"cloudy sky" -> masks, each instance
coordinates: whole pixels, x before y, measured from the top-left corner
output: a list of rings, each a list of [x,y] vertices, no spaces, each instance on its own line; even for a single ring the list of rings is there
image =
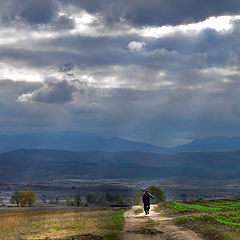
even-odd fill
[[[239,66],[240,50],[240,0],[234,0],[120,0],[1,0],[0,15],[0,133],[4,134],[67,130],[76,130],[84,132],[95,133],[108,137],[118,137],[166,146],[178,145],[196,138],[212,136],[229,136],[240,135],[240,70]]]

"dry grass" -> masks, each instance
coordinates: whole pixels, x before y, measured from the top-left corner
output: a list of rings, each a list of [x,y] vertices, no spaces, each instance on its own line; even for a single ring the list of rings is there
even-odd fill
[[[23,210],[14,212],[6,213],[1,214],[0,221],[0,239],[4,240],[39,239],[43,239],[47,237],[56,238],[62,238],[78,234],[88,233],[101,234],[103,233],[103,229],[99,228],[101,221],[104,217],[109,215],[109,211],[110,212],[114,210],[100,209],[94,211],[89,209],[83,209],[79,210],[51,210],[47,211],[39,210],[31,211]]]

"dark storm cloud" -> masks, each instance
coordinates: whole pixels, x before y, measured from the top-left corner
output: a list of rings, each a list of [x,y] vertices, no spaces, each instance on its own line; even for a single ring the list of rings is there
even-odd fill
[[[21,95],[18,99],[23,101],[46,103],[52,104],[57,103],[57,104],[73,102],[71,101],[76,100],[80,102],[93,102],[96,100],[97,96],[96,92],[93,88],[88,87],[86,83],[78,80],[67,81],[67,80],[46,79],[42,87],[37,90]]]
[[[17,97],[24,93],[32,92],[32,91],[36,90],[43,85],[40,83],[28,82],[22,81],[16,82],[14,81],[1,79],[0,82],[0,92],[1,98],[17,99]]]
[[[126,17],[131,23],[138,25],[176,25],[184,23],[195,22],[201,21],[211,16],[217,16],[231,14],[238,14],[240,11],[240,5],[239,1],[235,0],[226,1],[224,0],[205,0],[201,1],[195,0],[160,0],[162,1],[154,0],[147,1],[141,0],[136,0],[134,6],[127,12]]]
[[[54,19],[54,21],[52,21],[50,26],[50,30],[58,31],[63,30],[68,30],[73,29],[75,25],[75,21],[74,20],[67,17],[63,15],[61,16],[60,16]]]
[[[51,111],[45,108],[45,114],[40,107],[36,108],[36,106],[27,106],[21,103],[17,100],[19,96],[25,93],[31,92],[38,89],[43,85],[40,83],[26,82],[22,81],[16,82],[15,81],[0,79],[0,116],[1,114],[0,122],[1,128],[0,126],[0,131],[3,133],[15,132],[20,131],[24,131],[28,128],[35,126],[42,126],[46,123],[45,118],[47,112],[50,119]]]
[[[140,90],[117,88],[99,89],[89,90],[86,85],[82,84],[79,80],[74,83],[65,81],[47,81],[42,84],[38,83],[5,81],[0,82],[0,95],[1,129],[5,129],[10,128],[15,131],[22,130],[43,128],[57,131],[59,126],[63,130],[71,128],[81,130],[92,131],[103,135],[124,137],[164,144],[173,144],[173,138],[190,137],[195,137],[207,135],[216,135],[223,132],[229,135],[240,134],[236,130],[240,117],[240,109],[237,104],[239,95],[240,85],[238,80],[238,76],[232,75],[228,77],[232,82],[224,83],[216,83],[216,86],[222,90],[207,92],[205,88],[201,89],[190,89],[180,86],[176,89],[169,89],[168,87],[152,90]],[[25,96],[28,101],[19,101],[19,96]],[[89,95],[91,95],[91,99],[98,99],[97,103],[89,100]],[[106,92],[100,96],[99,92]],[[190,85],[186,81],[185,86]],[[74,97],[77,101],[73,102]]]
[[[74,91],[76,91],[75,87],[71,85],[68,81],[64,80],[60,81],[48,80],[44,85],[43,87],[35,91],[33,91],[29,96],[29,93],[26,97],[25,95],[20,96],[20,100],[21,99],[25,96],[25,100],[38,102],[57,103],[62,103],[67,102],[72,100],[72,95]]]
[[[169,36],[158,38],[146,38],[135,35],[122,36],[117,38],[113,37],[97,37],[69,36],[57,37],[53,39],[41,40],[33,42],[29,41],[29,49],[18,47],[13,48],[10,46],[0,48],[0,59],[7,61],[24,61],[32,66],[43,67],[50,66],[64,62],[71,61],[80,68],[100,66],[111,66],[115,65],[122,66],[136,65],[153,69],[159,69],[170,71],[180,70],[186,68],[204,68],[213,66],[234,65],[238,64],[240,53],[240,44],[238,40],[240,36],[239,26],[239,22],[235,22],[232,31],[218,32],[212,29],[207,29],[195,34],[188,34],[178,32]],[[144,42],[145,46],[142,51],[130,51],[128,44],[132,41]]]
[[[58,12],[58,7],[56,1],[52,0],[25,0],[23,1],[19,1],[19,6],[21,10],[19,12],[19,16],[24,20],[30,23],[39,24],[43,24],[48,23],[53,20],[56,16]]]
[[[0,116],[1,114],[0,123],[0,129],[1,133],[11,133],[35,131],[39,131],[39,129],[56,126],[59,114],[64,115],[64,109],[59,107],[55,105],[49,106],[47,108],[43,105],[39,104],[37,106],[33,104],[26,104],[18,101],[18,97],[23,94],[32,91],[39,89],[43,85],[39,83],[23,82],[16,82],[8,80],[0,80]]]
[[[14,20],[18,20],[20,19],[31,24],[45,24],[50,22],[57,16],[58,10],[58,6],[56,1],[54,0],[24,0],[20,1],[16,0],[3,0],[1,3],[1,8],[0,12],[2,20],[5,20],[5,22],[10,22]]]
[[[66,48],[61,51],[52,49],[46,50],[25,49],[19,48],[12,49],[10,46],[10,48],[6,47],[7,48],[0,48],[0,59],[4,60],[4,62],[21,62],[21,64],[25,64],[30,67],[42,67],[47,68],[50,66],[67,61],[71,59],[76,62],[79,61],[80,64],[85,65],[89,63],[84,64],[84,56],[81,54],[69,52]]]
[[[15,25],[22,22],[27,25],[31,26],[35,28],[38,26],[43,25],[47,26],[51,30],[59,30],[70,29],[74,28],[75,24],[74,20],[69,18],[64,15],[59,16],[59,6],[58,1],[54,0],[20,0],[22,1],[14,0],[2,0],[1,5],[0,13],[0,17],[2,24],[9,25]]]
[[[10,41],[1,42],[0,51],[0,72],[18,80],[25,73],[35,72],[42,76],[42,83],[0,81],[0,130],[25,131],[36,129],[40,131],[44,128],[54,130],[66,130],[70,128],[98,133],[110,136],[118,136],[152,142],[172,144],[175,138],[192,138],[206,135],[233,134],[240,134],[239,130],[240,108],[238,102],[240,87],[239,81],[240,43],[239,21],[234,23],[233,29],[221,32],[211,29],[206,29],[200,32],[176,32],[156,38],[144,37],[134,29],[135,35],[114,28],[119,21],[128,25],[125,20],[138,26],[173,24],[202,20],[212,15],[237,14],[239,9],[239,1],[198,1],[194,0],[172,1],[137,0],[129,1],[110,1],[96,0],[88,1],[38,0],[8,1],[2,0],[0,13],[3,24],[14,23],[10,27]],[[76,21],[70,18],[72,13],[80,13],[82,8],[91,13],[100,13],[100,26],[94,26],[95,22],[90,26],[83,24],[83,29],[87,28],[87,32],[81,30],[81,23],[76,31],[61,31],[65,29],[73,29]],[[52,76],[42,73],[53,66],[57,67]],[[18,35],[18,21],[22,24],[21,34],[26,34],[26,39]],[[134,48],[128,47],[131,42],[145,47]],[[109,26],[102,26],[102,17]],[[63,8],[72,4],[74,8]],[[116,35],[107,31],[116,31]],[[104,31],[99,33],[99,28]]]
[[[194,22],[201,21],[211,16],[230,15],[239,14],[240,10],[240,2],[237,0],[231,0],[227,1],[223,0],[205,0],[201,1],[197,0],[147,0],[133,0],[129,1],[125,0],[120,1],[114,0],[109,1],[101,0],[94,0],[90,1],[84,0],[58,0],[61,2],[67,4],[71,3],[82,8],[91,13],[101,13],[105,18],[106,22],[111,24],[119,21],[123,18],[135,25],[176,25],[188,22]]]
[[[66,6],[72,5],[81,9],[84,9],[88,12],[93,14],[100,13],[106,24],[111,26],[120,21],[125,20],[134,25],[140,26],[153,25],[161,26],[166,25],[177,25],[185,23],[202,21],[211,16],[232,15],[240,13],[240,2],[237,0],[231,0],[227,1],[223,0],[205,0],[201,1],[195,0],[147,0],[134,0],[130,1],[124,0],[120,1],[114,0],[109,1],[101,0],[93,0],[89,1],[83,0],[24,0],[20,1],[16,0],[2,0],[0,13],[2,21],[7,22],[14,20],[21,20],[30,24],[48,24],[54,21],[58,16],[58,11]],[[60,27],[62,22],[66,26],[71,27],[73,23],[71,20],[66,17],[58,19],[59,25]]]
[[[16,98],[21,102],[29,102],[55,104],[59,104],[70,103],[76,101],[83,103],[97,102],[97,94],[98,96],[97,90],[88,86],[86,82],[76,79],[72,71],[74,66],[71,62],[67,62],[58,65],[57,67],[49,69],[45,74],[44,82],[36,89],[30,90],[24,93]]]
[[[98,120],[95,115],[99,112],[98,107],[94,102],[93,105],[88,103],[86,104],[80,100],[76,103],[63,104],[60,102],[50,100],[50,102],[42,101],[19,101],[19,97],[25,94],[34,93],[35,91],[39,91],[44,88],[45,84],[39,83],[23,82],[18,82],[7,80],[0,80],[0,129],[1,133],[32,132],[30,131],[37,132],[44,130],[49,131],[69,129],[69,125],[71,129],[81,129],[82,131],[90,129],[96,124],[96,120]],[[55,91],[59,85],[65,85],[61,82],[52,87]],[[76,87],[82,84],[76,83]],[[50,85],[55,85],[52,83],[47,83]],[[79,88],[77,92],[79,93]]]
[[[14,47],[10,46],[0,48],[0,58],[9,61],[24,61],[33,66],[43,67],[71,60],[75,64],[81,68],[95,66],[100,66],[119,65],[124,66],[131,65],[139,65],[154,68],[182,68],[183,65],[195,68],[202,68],[208,66],[219,66],[226,63],[230,64],[234,56],[237,60],[239,56],[238,50],[239,48],[239,24],[236,22],[233,32],[230,31],[223,34],[214,30],[208,29],[203,31],[198,34],[189,34],[177,33],[170,36],[162,37],[158,39],[141,37],[136,35],[127,35],[119,37],[86,37],[75,35],[60,36],[52,39],[35,41],[33,42],[29,38],[29,48]],[[49,6],[50,11],[45,13],[49,17],[43,17],[42,21],[48,22],[53,29],[62,29],[67,28],[71,29],[74,25],[73,21],[64,16],[56,17],[55,11],[59,10],[53,1],[35,1],[25,0],[21,2],[24,7],[20,7],[19,13],[27,6],[29,11],[37,4]],[[97,2],[93,1],[92,3],[81,1],[75,1],[74,4],[81,5],[89,11],[97,11],[104,10],[105,3],[101,1]],[[128,45],[133,40],[145,43],[144,51],[139,52],[135,51],[129,52]],[[107,8],[111,8],[112,4],[123,8],[122,4],[112,1]],[[134,6],[136,2],[130,4],[129,9]],[[28,22],[35,22],[29,18]],[[141,0],[139,5],[144,4]],[[164,4],[160,0],[159,3]],[[233,4],[235,2],[229,1]],[[169,3],[165,3],[165,6]]]
[[[68,72],[72,70],[73,70],[74,66],[72,62],[65,62],[67,63],[59,64],[58,66],[58,70],[61,72]]]

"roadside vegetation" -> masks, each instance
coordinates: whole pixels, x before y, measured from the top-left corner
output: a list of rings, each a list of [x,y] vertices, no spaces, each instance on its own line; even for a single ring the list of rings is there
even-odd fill
[[[120,240],[120,232],[123,230],[125,222],[125,219],[123,215],[124,213],[127,209],[122,209],[122,210],[111,212],[110,212],[103,217],[102,221],[99,226],[100,230],[101,229],[105,232],[104,235],[104,240]]]
[[[159,209],[164,215],[173,217],[173,220],[175,224],[188,228],[203,236],[204,239],[209,240],[215,239],[218,240],[233,240],[240,239],[240,199],[235,199],[231,199],[209,200],[187,201],[182,202],[178,201],[163,202],[159,204]]]
[[[13,239],[17,240],[28,239],[45,239],[49,236],[49,239],[68,239],[68,237],[85,234],[91,236],[89,239],[96,239],[92,237],[94,235],[97,239],[112,240],[118,240],[120,232],[123,229],[125,220],[123,216],[125,209],[113,208],[107,208],[103,209],[99,208],[82,208],[84,209],[64,210],[48,210],[18,209],[13,210],[13,209],[1,214],[0,223],[0,239],[6,240]]]
[[[165,194],[164,193],[161,188],[155,186],[151,186],[147,188],[148,192],[155,198],[151,199],[151,203],[156,204],[157,204],[166,200]],[[144,190],[139,190],[135,195],[133,198],[133,201],[134,205],[142,205],[142,197],[144,193]]]

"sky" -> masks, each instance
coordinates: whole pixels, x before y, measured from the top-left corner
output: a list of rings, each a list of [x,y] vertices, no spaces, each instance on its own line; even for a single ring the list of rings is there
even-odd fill
[[[61,131],[71,130],[97,134],[107,137],[117,137],[145,142],[163,146],[174,146],[183,144],[197,138],[216,136],[240,136],[240,106],[239,102],[240,84],[240,70],[239,66],[240,50],[240,0],[130,0],[110,0],[1,0],[0,15],[0,134]]]

